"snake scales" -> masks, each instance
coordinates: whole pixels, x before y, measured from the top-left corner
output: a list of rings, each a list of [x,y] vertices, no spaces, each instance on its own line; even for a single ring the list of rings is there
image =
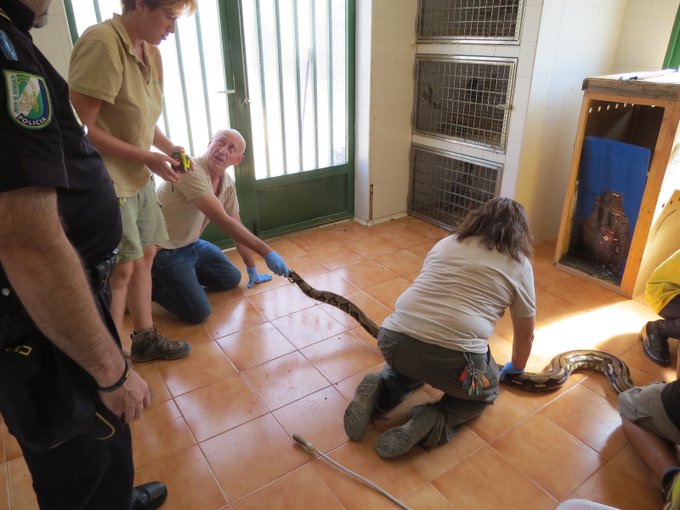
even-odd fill
[[[566,382],[572,372],[582,369],[586,369],[598,371],[604,374],[612,387],[617,394],[634,387],[628,366],[621,360],[615,356],[606,352],[597,350],[572,350],[556,355],[542,372],[527,372],[517,375],[508,375],[505,382],[526,391],[541,392],[557,390]],[[379,326],[367,316],[362,310],[349,300],[333,292],[316,289],[308,284],[299,274],[291,270],[288,278],[293,283],[307,296],[317,301],[331,305],[346,313],[353,318],[373,337],[377,337]]]

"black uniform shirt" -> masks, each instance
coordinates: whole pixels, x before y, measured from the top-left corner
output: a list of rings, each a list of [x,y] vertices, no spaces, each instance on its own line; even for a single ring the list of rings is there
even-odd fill
[[[70,103],[67,84],[35,46],[28,32],[34,17],[33,11],[17,0],[0,0],[0,67],[0,192],[35,186],[57,188],[58,208],[67,236],[87,265],[94,262],[117,248],[121,235],[120,212],[112,182],[99,154],[86,137]],[[0,221],[11,221],[10,217]]]

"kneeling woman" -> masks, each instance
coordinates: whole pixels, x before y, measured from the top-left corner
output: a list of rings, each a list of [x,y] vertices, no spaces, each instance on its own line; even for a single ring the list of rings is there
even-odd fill
[[[351,440],[360,441],[374,413],[384,413],[394,408],[414,390],[426,383],[445,392],[439,402],[413,407],[407,424],[387,430],[377,439],[376,450],[382,458],[392,458],[404,454],[417,444],[430,447],[445,443],[455,434],[458,426],[480,415],[498,396],[498,383],[508,373],[522,373],[531,351],[535,321],[535,291],[531,260],[532,248],[526,213],[520,204],[508,198],[496,198],[466,216],[453,235],[440,240],[425,258],[423,269],[412,285],[396,300],[394,313],[385,319],[378,336],[378,344],[387,364],[381,372],[367,375],[357,387],[354,398],[345,411],[343,427]],[[513,359],[500,370],[490,352],[488,341],[507,308],[511,313],[513,327]]]

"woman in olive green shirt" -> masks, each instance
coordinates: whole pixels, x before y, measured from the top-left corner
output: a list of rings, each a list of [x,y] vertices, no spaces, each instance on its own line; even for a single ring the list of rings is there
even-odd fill
[[[185,12],[193,12],[196,7],[195,0],[122,0],[123,13],[86,30],[75,46],[72,54],[69,73],[71,100],[79,116],[88,129],[88,136],[102,154],[116,190],[123,220],[123,238],[119,247],[118,263],[111,279],[112,297],[111,312],[119,331],[123,330],[124,314],[127,306],[133,327],[131,354],[133,361],[140,362],[155,359],[178,359],[189,354],[192,345],[184,341],[168,340],[159,334],[153,322],[151,310],[151,270],[157,243],[167,239],[167,231],[155,194],[152,172],[169,182],[178,182],[180,177],[173,168],[171,154],[184,149],[173,144],[156,125],[162,111],[163,75],[161,56],[156,46],[174,31],[177,18]],[[161,152],[150,150],[153,145]]]

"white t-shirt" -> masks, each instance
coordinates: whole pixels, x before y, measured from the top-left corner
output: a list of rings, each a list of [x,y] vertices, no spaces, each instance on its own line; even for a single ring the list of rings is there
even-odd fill
[[[438,242],[426,256],[422,271],[411,286],[395,302],[395,312],[385,319],[382,326],[393,331],[400,332],[427,343],[439,345],[445,348],[476,353],[485,353],[496,323],[508,308],[513,317],[535,317],[535,292],[532,266],[527,258],[520,263],[494,249],[490,250],[480,245],[478,237],[468,238],[459,243],[455,236],[448,236]]]
[[[174,249],[186,246],[198,240],[209,222],[209,218],[191,202],[214,192],[209,174],[203,168],[207,168],[203,157],[193,158],[194,171],[183,175],[181,181],[173,184],[164,180],[157,189],[157,196],[162,208],[170,240],[158,243],[161,248]],[[217,197],[228,215],[233,216],[239,212],[239,206],[234,183],[230,176],[225,171],[220,192]]]

